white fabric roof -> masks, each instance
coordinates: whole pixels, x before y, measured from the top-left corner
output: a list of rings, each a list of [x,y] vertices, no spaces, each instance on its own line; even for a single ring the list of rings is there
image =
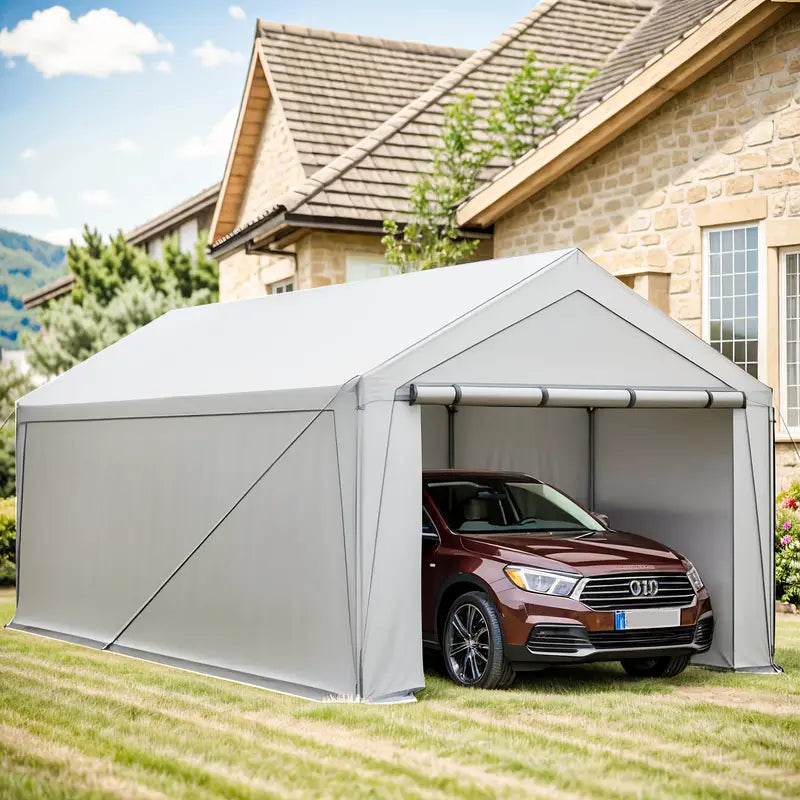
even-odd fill
[[[316,387],[340,387],[444,327],[570,252],[563,250],[494,262],[490,267],[481,262],[237,302],[222,303],[172,311],[29,394],[21,401],[24,406],[45,406],[302,389]]]
[[[364,375],[369,388],[362,387],[360,401],[391,398],[398,387],[426,372],[429,380],[459,380],[453,369],[435,369],[446,362],[457,368],[457,354],[491,339],[497,348],[508,326],[531,317],[531,357],[512,369],[519,383],[591,386],[615,385],[675,387],[736,388],[769,403],[769,389],[641,298],[576,249],[572,249],[469,264],[261,298],[171,311],[20,400],[20,420],[208,413],[322,409],[345,384]],[[501,350],[495,357],[505,363]]]

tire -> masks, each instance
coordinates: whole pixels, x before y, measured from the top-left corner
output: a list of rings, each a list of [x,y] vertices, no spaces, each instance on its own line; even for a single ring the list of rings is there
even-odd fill
[[[631,676],[644,678],[651,677],[658,678],[662,677],[667,678],[675,677],[684,671],[690,660],[690,655],[683,656],[631,659],[627,659],[620,661],[624,669]]]
[[[506,688],[513,683],[515,672],[505,657],[501,620],[497,609],[485,594],[476,591],[467,593],[457,598],[449,610],[445,622],[442,640],[442,648],[445,667],[450,678],[457,684],[467,687],[491,689]]]

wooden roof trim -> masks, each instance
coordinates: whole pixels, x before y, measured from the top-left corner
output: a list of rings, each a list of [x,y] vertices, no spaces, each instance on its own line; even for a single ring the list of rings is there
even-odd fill
[[[217,202],[211,224],[210,241],[215,241],[228,233],[235,228],[244,192],[251,170],[259,135],[270,99],[270,92],[260,55],[261,41],[257,36],[254,41],[250,65],[235,129]],[[253,136],[250,127],[253,123],[258,126],[258,131],[255,135],[255,144],[246,143],[242,137],[249,141]],[[264,79],[259,86],[258,76]],[[244,124],[249,127],[243,131]]]
[[[460,226],[487,226],[585,160],[772,26],[797,6],[795,2],[775,3],[768,0],[735,0],[698,26],[693,32],[607,94],[600,102],[592,105],[490,182],[482,187],[461,205],[456,218]]]

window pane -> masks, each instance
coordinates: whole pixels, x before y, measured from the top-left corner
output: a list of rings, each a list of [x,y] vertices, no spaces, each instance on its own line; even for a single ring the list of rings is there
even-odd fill
[[[728,252],[724,253],[720,256],[721,260],[721,270],[722,274],[732,274],[733,270],[733,254]]]
[[[785,341],[781,344],[784,349],[785,372],[784,379],[786,388],[785,395],[786,408],[783,410],[789,427],[796,428],[800,427],[800,266],[800,253],[790,253],[785,256],[784,264],[785,268],[784,293]]]
[[[758,228],[754,226],[743,226],[720,231],[710,231],[708,235],[708,251],[705,265],[708,276],[708,329],[711,342],[721,352],[751,374],[757,374],[758,356]]]

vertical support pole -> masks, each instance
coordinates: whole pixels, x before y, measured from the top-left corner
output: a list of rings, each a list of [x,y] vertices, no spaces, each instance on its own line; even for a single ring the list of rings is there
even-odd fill
[[[775,500],[777,487],[776,478],[776,465],[775,442],[776,418],[774,405],[769,408],[769,437],[771,457],[771,489],[770,494],[771,522],[770,530],[774,531],[776,527],[776,504]],[[773,589],[771,598],[772,620],[771,619],[772,629],[770,633],[770,651],[771,665],[775,665],[776,614],[775,591],[775,547],[769,547],[770,557],[770,578]]]
[[[455,468],[455,430],[454,426],[457,409],[454,405],[447,406],[448,420],[448,468],[452,469]]]
[[[588,426],[589,436],[588,481],[588,506],[590,511],[595,511],[595,446],[594,423],[594,416],[595,408],[587,408],[589,424]]]

